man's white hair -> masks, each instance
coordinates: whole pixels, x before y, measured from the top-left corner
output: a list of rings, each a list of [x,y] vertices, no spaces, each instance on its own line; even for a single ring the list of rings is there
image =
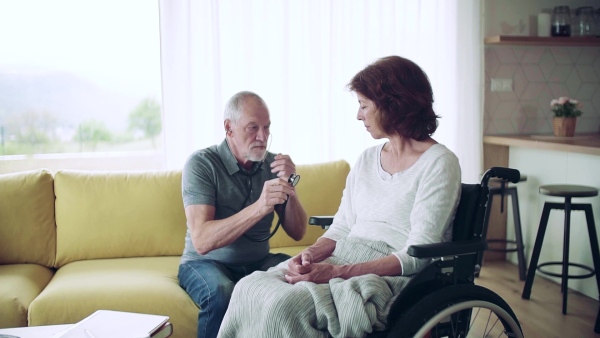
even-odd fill
[[[234,125],[239,120],[242,114],[241,107],[247,98],[253,98],[259,101],[266,109],[267,105],[261,97],[255,93],[248,91],[243,91],[237,93],[230,98],[227,103],[225,107],[224,116],[224,120],[230,120]]]

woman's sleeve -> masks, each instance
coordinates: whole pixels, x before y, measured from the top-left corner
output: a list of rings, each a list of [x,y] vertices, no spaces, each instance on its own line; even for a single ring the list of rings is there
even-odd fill
[[[413,207],[410,216],[411,227],[406,245],[401,251],[394,253],[402,263],[403,275],[412,275],[423,269],[431,261],[428,259],[418,259],[408,255],[407,248],[412,245],[419,244],[439,243],[448,240],[445,236],[453,219],[460,196],[461,188],[461,174],[459,162],[454,154],[450,153],[439,157],[428,166],[416,193]]]

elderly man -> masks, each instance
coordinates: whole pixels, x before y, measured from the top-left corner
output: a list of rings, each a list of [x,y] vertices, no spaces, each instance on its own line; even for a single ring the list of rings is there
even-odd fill
[[[196,151],[187,160],[183,170],[182,192],[188,229],[178,275],[180,284],[201,309],[198,321],[198,337],[216,337],[223,317],[226,311],[235,283],[243,277],[257,270],[264,271],[290,257],[283,254],[270,254],[268,240],[275,211],[282,220],[282,227],[290,237],[300,240],[306,232],[307,217],[293,186],[287,181],[295,171],[295,165],[288,155],[268,153],[269,128],[271,123],[267,106],[261,97],[251,92],[241,92],[234,95],[227,103],[224,116],[225,140],[220,144]]]

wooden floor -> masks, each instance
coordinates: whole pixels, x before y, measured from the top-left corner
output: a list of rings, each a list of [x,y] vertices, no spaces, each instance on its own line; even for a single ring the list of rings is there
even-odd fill
[[[594,326],[599,307],[598,301],[574,291],[569,290],[567,315],[562,315],[562,296],[559,285],[539,276],[535,278],[530,299],[526,300],[521,298],[524,285],[524,281],[520,281],[516,265],[503,261],[489,261],[484,263],[480,275],[476,280],[476,284],[480,285],[492,290],[501,296],[511,307],[519,319],[525,337],[531,338],[546,337],[600,337],[600,334],[594,333]]]

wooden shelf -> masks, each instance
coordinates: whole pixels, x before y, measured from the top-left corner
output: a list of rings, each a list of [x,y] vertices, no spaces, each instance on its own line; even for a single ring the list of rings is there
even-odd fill
[[[544,45],[547,46],[600,46],[600,37],[545,37],[523,36],[513,36],[497,35],[495,36],[486,37],[484,41],[486,45],[517,45],[540,46]]]

